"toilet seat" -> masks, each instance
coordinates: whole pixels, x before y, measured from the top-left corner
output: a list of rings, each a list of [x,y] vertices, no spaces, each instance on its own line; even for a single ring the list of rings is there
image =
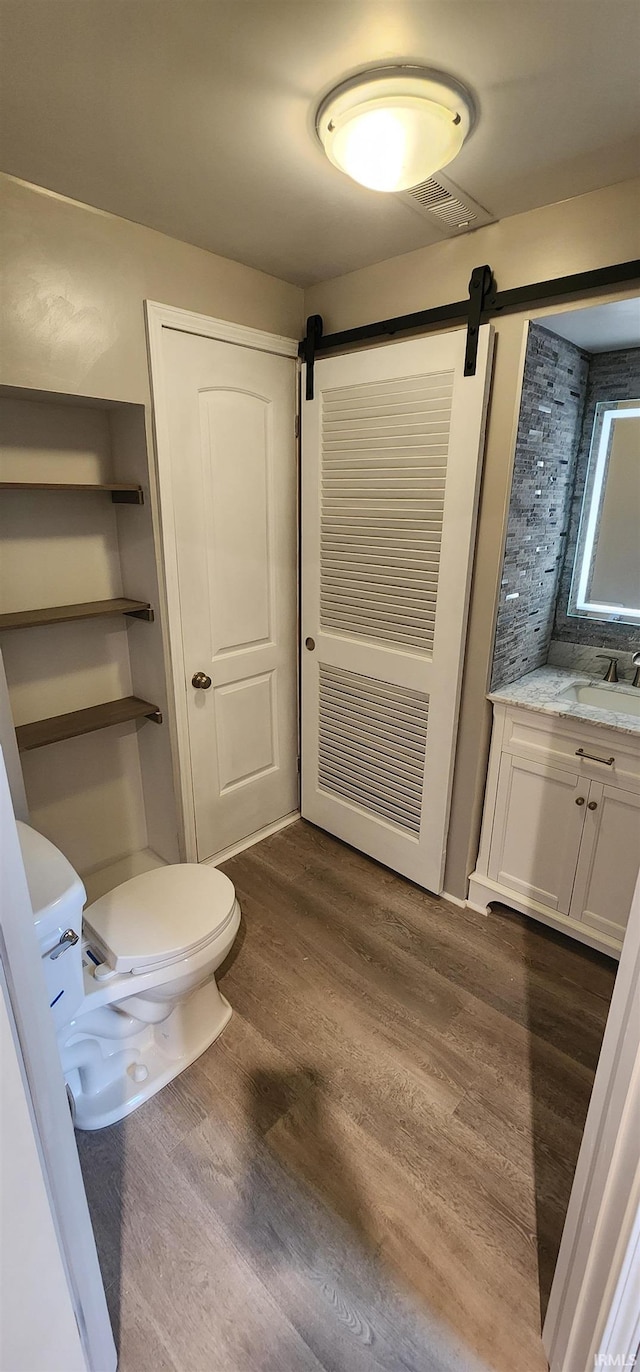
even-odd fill
[[[131,879],[104,895],[84,911],[85,933],[103,960],[115,973],[141,975],[176,963],[200,951],[221,934],[234,917],[236,903],[233,883],[219,869],[191,864],[178,864],[151,870]]]

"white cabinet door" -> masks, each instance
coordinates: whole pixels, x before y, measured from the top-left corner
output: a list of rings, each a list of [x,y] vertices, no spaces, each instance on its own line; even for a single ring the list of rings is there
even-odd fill
[[[623,939],[640,865],[640,795],[591,781],[570,916],[611,937]]]
[[[315,361],[315,399],[306,402],[303,415],[302,540],[303,663],[302,812],[307,818],[427,888],[439,893],[442,885],[489,373],[491,338],[488,327],[481,328],[475,377],[464,377],[464,334],[459,331]]]
[[[502,886],[563,914],[569,913],[589,787],[577,774],[504,753],[501,761],[489,875]]]
[[[171,461],[173,507],[192,784],[198,861],[207,859],[295,810],[298,802],[297,741],[297,485],[295,430],[296,359],[171,328],[162,328],[162,396]]]

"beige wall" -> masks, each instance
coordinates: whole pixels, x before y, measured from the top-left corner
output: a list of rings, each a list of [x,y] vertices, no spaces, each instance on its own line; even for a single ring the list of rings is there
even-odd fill
[[[320,313],[328,332],[465,298],[472,267],[489,262],[500,290],[632,259],[640,256],[640,181],[613,186],[572,200],[513,217],[460,238],[443,242],[317,285],[305,292],[305,314]],[[494,324],[497,333],[494,380],[490,410],[452,806],[445,885],[451,895],[466,896],[466,876],[474,865],[485,775],[490,713],[485,698],[492,646],[495,609],[502,554],[505,514],[508,501],[525,321],[526,315],[510,315]]]
[[[149,407],[150,398],[143,301],[148,298],[291,337],[302,334],[303,296],[299,288],[140,226],[0,175],[0,384],[136,403]],[[42,717],[133,692],[162,706],[166,724],[126,725],[22,755],[32,822],[62,848],[82,874],[148,846],[170,861],[179,857],[173,796],[160,619],[153,626],[114,620],[23,630],[1,636],[15,722]],[[15,493],[3,505],[1,610],[134,594],[159,606],[149,500],[143,507],[114,506],[93,496],[53,496]],[[0,464],[5,479],[100,480],[116,474],[149,488],[143,410],[134,406],[105,409],[36,403],[0,398]]]
[[[7,384],[143,402],[150,398],[143,311],[145,297],[288,336],[300,337],[303,314],[301,289],[260,272],[183,243],[149,229],[0,175],[0,297],[2,301],[0,344],[0,381]]]

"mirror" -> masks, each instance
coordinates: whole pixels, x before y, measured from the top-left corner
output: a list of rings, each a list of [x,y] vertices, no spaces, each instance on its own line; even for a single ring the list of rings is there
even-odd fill
[[[596,405],[568,610],[569,615],[610,622],[640,625],[640,400],[601,401]]]

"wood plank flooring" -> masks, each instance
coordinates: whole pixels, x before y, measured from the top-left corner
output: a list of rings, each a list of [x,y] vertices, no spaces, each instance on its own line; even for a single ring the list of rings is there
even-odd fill
[[[220,1040],[193,1066],[121,1126],[77,1137],[123,1372],[544,1372],[540,1312],[548,1291],[614,978],[613,962],[508,911],[481,916],[439,901],[302,821],[226,863],[245,915],[234,952],[220,980],[235,1013]]]

